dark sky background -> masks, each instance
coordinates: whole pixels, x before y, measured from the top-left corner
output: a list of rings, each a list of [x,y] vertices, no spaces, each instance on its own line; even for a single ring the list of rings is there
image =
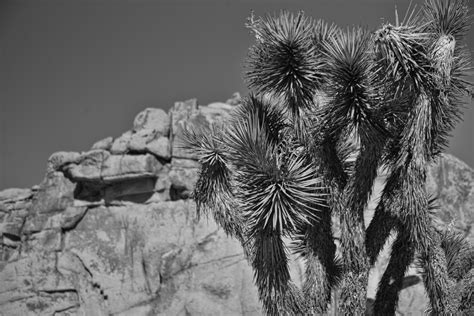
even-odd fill
[[[304,10],[306,15],[336,23],[341,26],[360,25],[375,28],[383,22],[383,18],[393,22],[395,1],[402,16],[410,1],[393,0],[261,1],[232,0],[196,1],[95,0],[60,1],[42,0],[18,1],[0,0],[0,190],[10,187],[29,187],[42,181],[49,155],[57,151],[87,151],[95,141],[108,136],[116,137],[131,128],[134,116],[147,106],[168,109],[176,101],[197,97],[200,104],[226,100],[234,92],[248,93],[241,74],[248,47],[255,41],[244,25],[251,10],[260,15],[286,9],[293,11]],[[473,138],[474,112],[472,106],[465,111],[464,122],[457,127],[449,151],[474,167]],[[474,46],[474,30],[470,31],[467,41],[472,51]],[[422,4],[420,0],[412,2]]]

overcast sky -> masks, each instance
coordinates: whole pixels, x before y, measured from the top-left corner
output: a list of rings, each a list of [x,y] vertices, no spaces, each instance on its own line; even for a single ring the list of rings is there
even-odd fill
[[[0,0],[0,190],[9,187],[29,187],[42,181],[49,155],[57,151],[87,151],[95,141],[110,136],[116,137],[131,128],[134,116],[146,107],[170,108],[174,102],[196,97],[200,104],[226,100],[234,92],[248,93],[242,78],[242,69],[247,50],[254,40],[244,25],[251,10],[260,15],[286,9],[293,11],[304,10],[309,17],[320,18],[345,26],[356,24],[376,28],[385,20],[393,21],[395,0],[264,1],[227,0],[203,1],[193,0],[156,1],[134,0],[59,1],[43,0],[18,1]],[[465,121],[457,127],[449,151],[474,167],[473,138],[474,111],[471,106],[465,113]],[[408,1],[397,1],[399,12],[405,12]],[[468,39],[471,50],[474,46],[474,34],[472,29]]]

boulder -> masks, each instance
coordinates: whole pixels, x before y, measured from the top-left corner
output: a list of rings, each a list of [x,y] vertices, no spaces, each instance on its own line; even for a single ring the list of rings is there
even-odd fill
[[[76,152],[56,152],[51,155],[48,160],[47,171],[48,172],[61,171],[61,168],[68,164],[77,162],[81,157],[81,154]]]
[[[171,158],[171,144],[169,138],[165,137],[162,136],[154,139],[147,143],[145,147],[145,151],[152,154],[157,157],[166,160],[170,160]]]
[[[94,143],[92,147],[91,146],[91,150],[110,150],[114,141],[112,137],[107,137]]]
[[[127,131],[113,141],[112,146],[111,144],[110,152],[117,155],[120,154],[124,154],[128,152],[128,145],[131,139],[132,135],[132,131]]]
[[[445,229],[447,224],[455,231],[469,237],[470,242],[474,244],[474,235],[471,231],[474,224],[474,171],[466,164],[457,158],[447,154],[443,154],[429,170],[427,178],[427,189],[430,194],[437,197],[438,210],[436,214],[440,221],[437,222],[440,228]]]
[[[162,165],[154,156],[149,154],[139,155],[113,155],[106,151],[102,150],[93,150],[82,155],[78,162],[69,164],[65,168],[65,174],[74,182],[111,183],[143,178],[156,177],[156,173],[161,169]]]
[[[111,156],[107,159],[104,162],[101,169],[101,177],[105,183],[118,182],[122,182],[128,180],[153,177],[156,177],[156,173],[162,168],[162,164],[153,156],[148,154],[143,155],[135,155],[115,156]]]
[[[155,108],[148,108],[136,115],[133,125],[133,130],[136,132],[143,130],[153,130],[157,136],[168,136],[170,131],[170,118],[164,110]]]

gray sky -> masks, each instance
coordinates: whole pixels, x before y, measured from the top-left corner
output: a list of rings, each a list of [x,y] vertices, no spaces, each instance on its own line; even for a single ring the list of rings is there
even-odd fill
[[[242,69],[247,50],[254,40],[244,25],[251,10],[260,15],[286,9],[293,11],[304,10],[306,15],[336,23],[341,26],[356,24],[376,28],[385,19],[393,21],[395,0],[264,1],[227,0],[203,1],[88,0],[64,1],[41,0],[19,1],[0,0],[0,189],[11,187],[29,187],[42,181],[49,155],[57,151],[87,151],[95,141],[108,136],[116,137],[131,127],[135,115],[147,106],[168,109],[176,101],[197,97],[200,104],[226,100],[234,92],[248,93],[242,78]],[[464,122],[457,127],[449,151],[474,167],[473,138],[474,111],[471,107],[465,111]],[[405,12],[408,1],[397,0],[399,12]],[[470,31],[468,40],[471,51],[474,46],[474,30]]]

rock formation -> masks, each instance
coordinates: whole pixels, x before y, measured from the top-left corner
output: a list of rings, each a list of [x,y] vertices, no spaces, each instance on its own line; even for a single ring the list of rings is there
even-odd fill
[[[180,147],[179,137],[183,124],[197,126],[223,120],[241,99],[236,95],[225,103],[213,103],[206,106],[198,106],[196,100],[178,102],[167,113],[160,109],[148,108],[138,114],[133,123],[133,129],[116,138],[109,137],[99,141],[88,152],[57,152],[49,158],[45,177],[42,183],[30,189],[8,189],[0,192],[0,315],[260,315],[261,311],[251,269],[245,260],[238,242],[227,237],[211,219],[197,219],[194,204],[189,197],[197,177],[198,166],[194,157]],[[430,171],[428,189],[440,198],[440,225],[448,224],[454,229],[461,231],[473,242],[472,228],[474,199],[473,170],[452,156],[444,155]],[[425,309],[426,300],[421,283],[403,290],[399,310],[400,314],[416,313]],[[371,296],[385,263],[383,255],[371,275]],[[383,174],[375,187],[374,200],[383,185]],[[369,221],[375,204],[371,202],[367,213]],[[298,264],[294,264],[294,276],[298,278]]]

